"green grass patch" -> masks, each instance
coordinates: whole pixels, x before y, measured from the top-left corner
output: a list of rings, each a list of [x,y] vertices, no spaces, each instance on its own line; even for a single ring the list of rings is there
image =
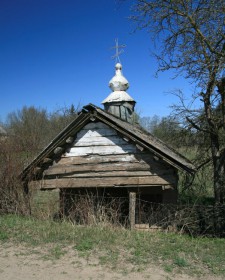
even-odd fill
[[[4,241],[8,240],[8,234],[5,232],[0,230],[0,241]]]
[[[22,244],[31,247],[31,251],[39,246],[51,248],[46,255],[46,259],[59,259],[67,253],[67,247],[73,248],[74,252],[83,255],[94,256],[100,264],[120,269],[130,265],[134,266],[137,272],[146,268],[151,264],[155,264],[163,269],[168,273],[176,271],[191,274],[196,274],[203,271],[208,274],[221,275],[225,276],[225,239],[213,238],[193,238],[189,236],[170,233],[164,233],[160,232],[156,233],[143,232],[126,230],[121,228],[103,227],[89,227],[77,226],[65,221],[61,222],[55,222],[51,220],[41,220],[13,215],[0,216],[0,243],[10,242],[16,244]]]
[[[54,247],[49,250],[47,254],[44,255],[43,259],[48,260],[55,260],[59,259],[66,254],[66,250],[61,247],[62,246],[56,245]]]

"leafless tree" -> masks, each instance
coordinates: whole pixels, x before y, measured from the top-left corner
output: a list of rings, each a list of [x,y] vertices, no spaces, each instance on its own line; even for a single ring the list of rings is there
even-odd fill
[[[225,79],[224,75],[225,55],[225,4],[224,0],[137,0],[134,9],[133,20],[138,21],[138,28],[147,28],[152,35],[156,47],[156,51],[155,55],[158,61],[158,71],[175,70],[176,75],[182,75],[195,85],[196,90],[192,97],[192,103],[198,99],[199,107],[187,105],[182,95],[179,94],[180,102],[176,107],[176,111],[179,116],[184,118],[192,129],[203,133],[209,139],[210,147],[210,157],[213,165],[214,191],[216,202],[221,203],[225,202],[225,143],[224,139],[225,131]]]

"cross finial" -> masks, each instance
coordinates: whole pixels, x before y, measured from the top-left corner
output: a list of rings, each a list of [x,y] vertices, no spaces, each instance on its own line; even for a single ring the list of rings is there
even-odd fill
[[[115,46],[114,46],[111,48],[116,50],[115,56],[114,54],[111,58],[116,60],[114,61],[121,63],[120,60],[119,55],[125,51],[122,49],[126,47],[126,45],[119,45],[118,42],[118,38],[116,38],[115,41]]]

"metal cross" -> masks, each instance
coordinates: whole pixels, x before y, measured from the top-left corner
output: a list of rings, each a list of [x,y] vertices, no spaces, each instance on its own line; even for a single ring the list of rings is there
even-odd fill
[[[118,38],[116,38],[115,40],[115,44],[117,44],[110,49],[116,49],[116,51],[115,55],[114,55],[110,58],[117,60],[115,61],[121,63],[120,60],[119,55],[123,53],[125,51],[122,49],[126,47],[126,45],[119,45],[118,42]]]

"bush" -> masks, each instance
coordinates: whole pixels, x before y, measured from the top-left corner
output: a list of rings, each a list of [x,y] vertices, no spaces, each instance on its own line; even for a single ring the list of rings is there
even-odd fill
[[[5,213],[12,213],[25,214],[29,213],[29,205],[28,196],[25,196],[22,183],[20,179],[19,180],[19,175],[23,168],[22,157],[19,147],[12,142],[10,138],[5,138],[0,140],[1,141],[0,146],[0,214]]]

